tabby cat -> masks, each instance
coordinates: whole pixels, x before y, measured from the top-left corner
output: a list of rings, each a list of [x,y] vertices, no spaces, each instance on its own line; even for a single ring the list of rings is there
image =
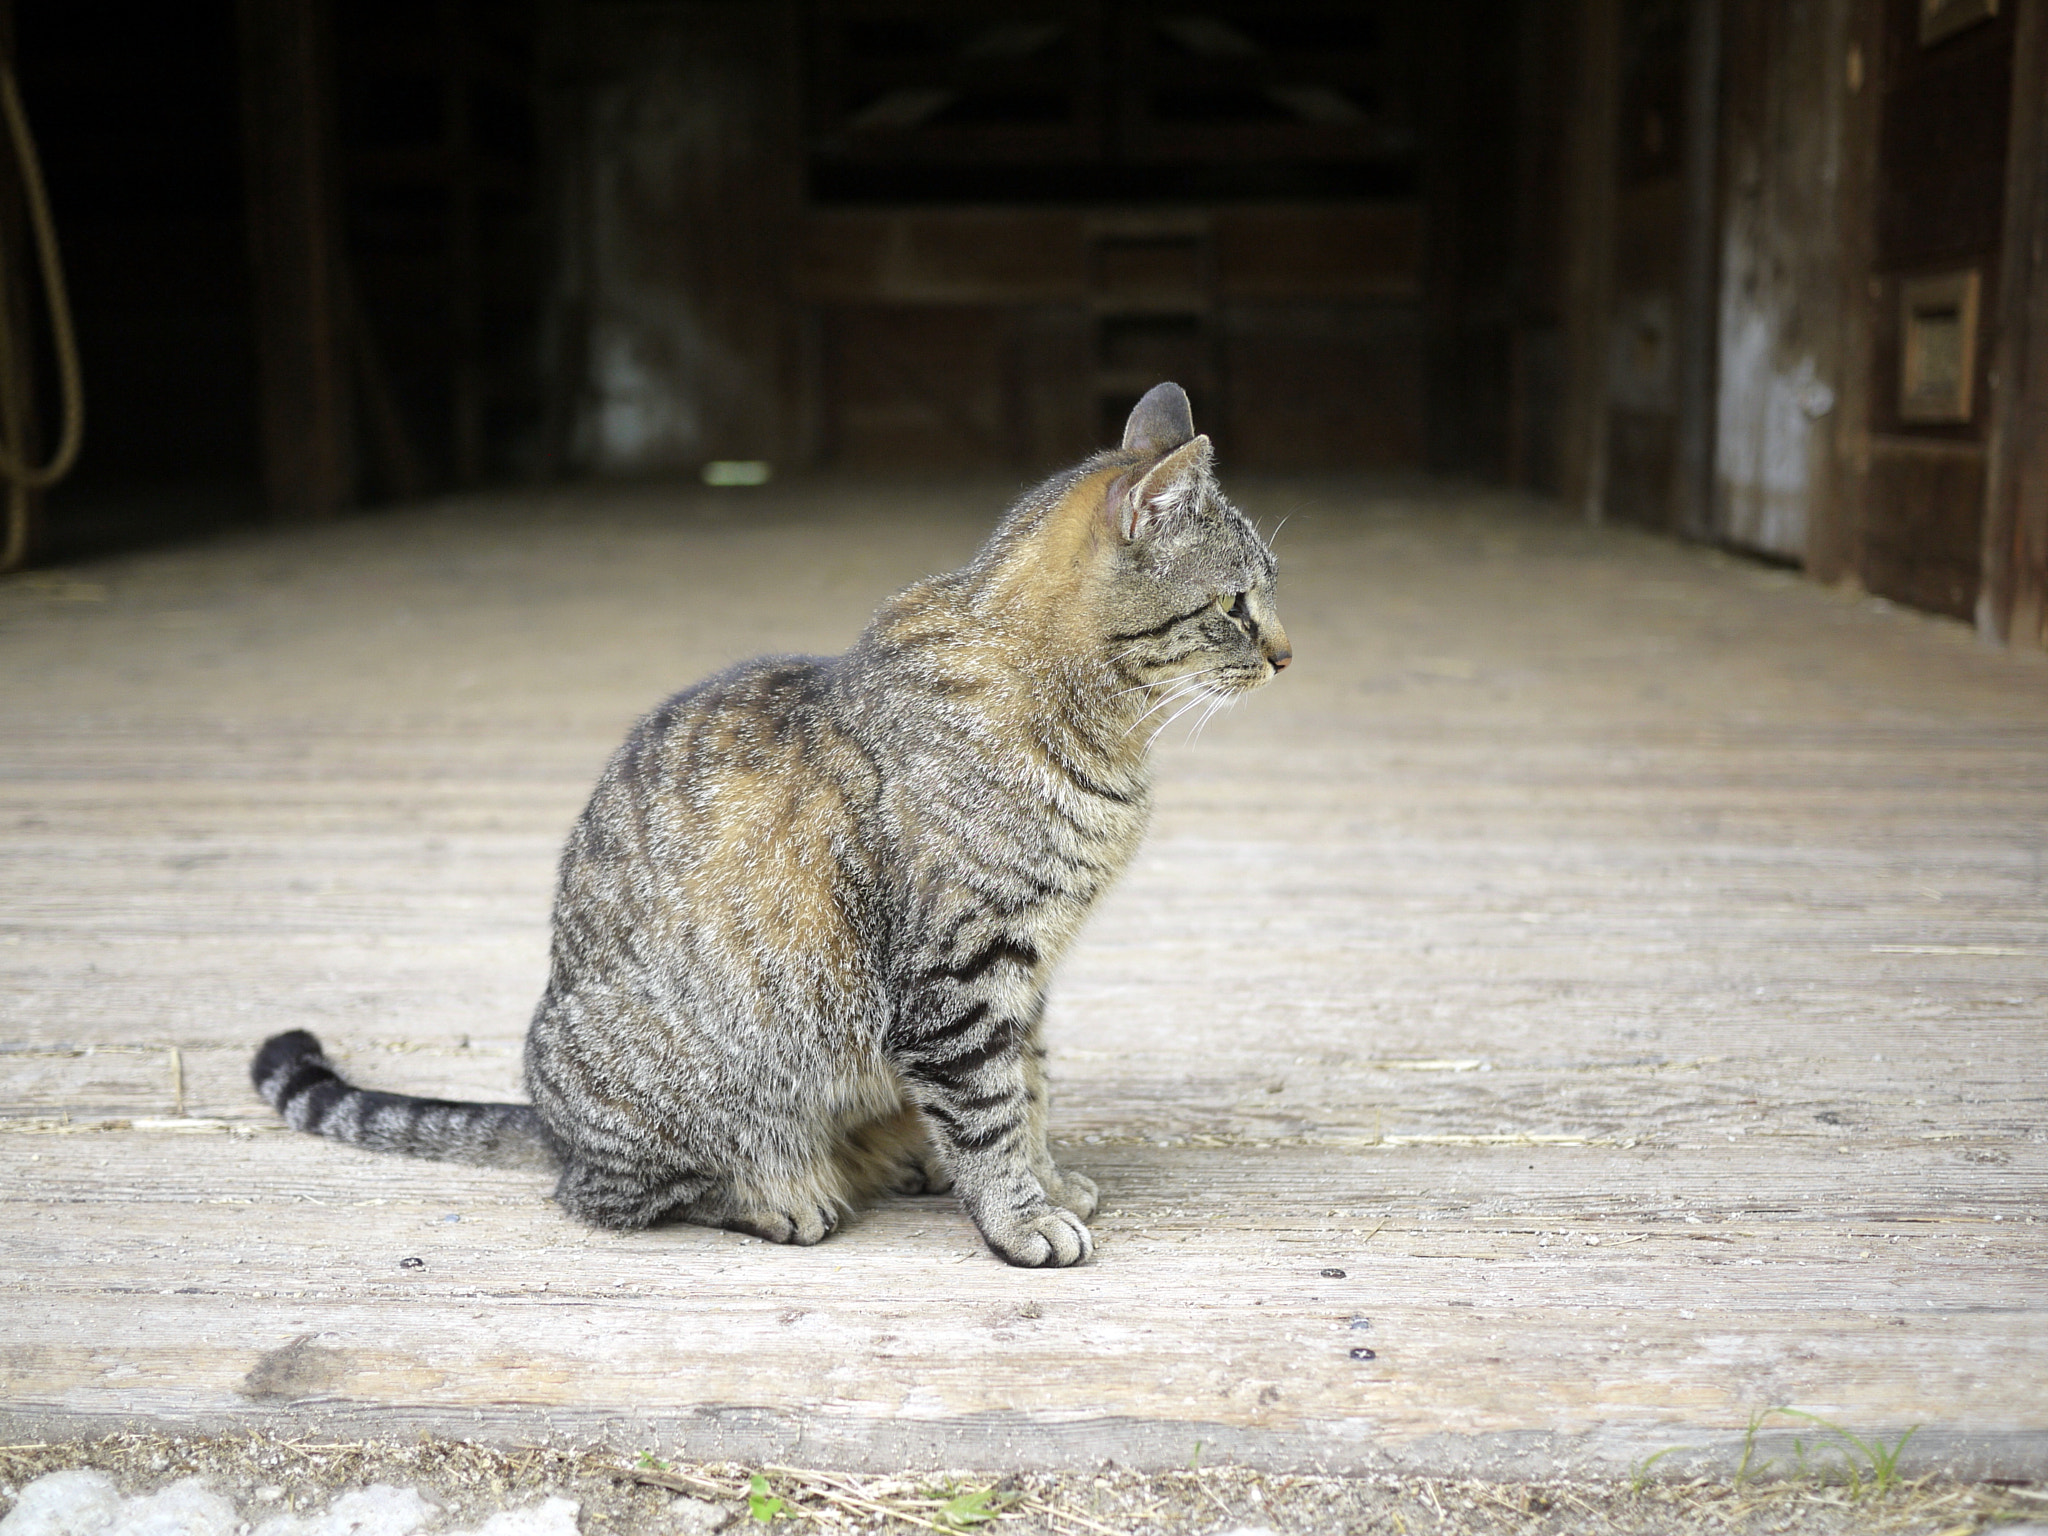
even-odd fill
[[[555,1197],[571,1214],[601,1227],[632,1230],[666,1218],[734,1228],[777,1242],[818,1243],[859,1203],[881,1193],[955,1190],[990,1248],[1013,1265],[1071,1265],[1089,1258],[1096,1187],[1050,1158],[1041,1020],[1050,976],[1092,906],[1131,859],[1148,817],[1148,745],[1164,718],[1262,686],[1292,657],[1274,606],[1274,556],[1212,481],[1210,440],[1195,435],[1183,390],[1160,384],[1131,413],[1122,443],[1026,494],[964,570],[921,582],[887,602],[844,656],[757,658],[686,689],[639,722],[610,762],[569,839],[560,868],[549,979],[527,1037],[527,1105],[462,1103],[365,1091],[345,1084],[304,1030],[269,1039],[251,1067],[258,1092],[293,1128],[412,1156],[496,1163],[539,1162],[560,1171]]]

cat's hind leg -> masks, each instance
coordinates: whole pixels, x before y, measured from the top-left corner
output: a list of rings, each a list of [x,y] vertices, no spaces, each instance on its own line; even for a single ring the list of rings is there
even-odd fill
[[[745,1232],[775,1243],[809,1245],[822,1241],[841,1224],[844,1203],[823,1192],[798,1186],[762,1193],[738,1193],[731,1182],[697,1174],[611,1167],[587,1158],[571,1158],[563,1172],[554,1197],[572,1215],[595,1226],[616,1230],[638,1230],[669,1219]]]
[[[685,1215],[712,1182],[708,1176],[690,1171],[607,1163],[583,1153],[568,1154],[553,1198],[571,1215],[594,1226],[616,1230],[639,1230],[674,1215]]]
[[[857,1200],[866,1200],[885,1193],[909,1196],[946,1193],[953,1187],[952,1177],[934,1151],[924,1119],[913,1106],[905,1104],[895,1114],[857,1126],[845,1134],[836,1152],[841,1169]]]
[[[718,1181],[677,1214],[689,1222],[743,1232],[774,1243],[807,1246],[821,1242],[839,1228],[852,1210],[851,1191],[828,1157],[812,1167],[784,1172],[754,1169]]]

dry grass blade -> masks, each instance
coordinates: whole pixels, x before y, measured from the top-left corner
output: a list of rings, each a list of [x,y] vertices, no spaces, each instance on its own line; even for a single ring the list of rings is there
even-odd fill
[[[958,1503],[958,1495],[950,1498],[914,1493],[887,1493],[863,1487],[853,1479],[812,1469],[764,1463],[761,1471],[794,1481],[788,1495],[794,1504],[802,1499],[814,1499],[938,1532],[943,1536],[954,1536],[964,1525],[946,1522],[943,1512],[937,1521],[927,1517],[926,1511],[947,1511]],[[997,1509],[983,1512],[975,1524],[1007,1518],[1007,1512]],[[795,1507],[789,1513],[814,1519],[823,1512]]]
[[[625,1466],[618,1469],[620,1475],[636,1482],[684,1493],[706,1490],[728,1497],[734,1497],[733,1491],[709,1480],[678,1472],[634,1466]]]
[[[1128,1536],[1127,1532],[1118,1530],[1093,1519],[1063,1507],[1055,1507],[1043,1501],[1033,1500],[1038,1508],[1057,1518],[1075,1523],[1101,1533],[1105,1536]]]
[[[1224,1515],[1228,1519],[1234,1520],[1238,1518],[1207,1484],[1198,1480],[1196,1485],[1200,1490]]]
[[[832,1502],[844,1504],[871,1514],[877,1514],[951,1536],[953,1528],[935,1523],[900,1507],[882,1504],[829,1489],[806,1489],[809,1494]]]

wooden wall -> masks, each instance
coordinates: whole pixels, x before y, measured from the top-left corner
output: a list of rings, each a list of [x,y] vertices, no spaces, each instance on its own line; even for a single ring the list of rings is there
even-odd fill
[[[1234,463],[1275,467],[1416,465],[1423,451],[1422,219],[1418,208],[1271,205],[1171,210],[998,209],[814,210],[801,222],[797,290],[817,346],[819,399],[815,451],[823,461],[856,465],[1054,464],[1110,442],[1137,395],[1164,376],[1188,383],[1201,425],[1215,434]]]
[[[518,0],[445,0],[430,9],[368,2],[332,7],[323,0],[240,0],[239,17],[246,214],[254,289],[266,497],[272,517],[328,516],[361,499],[397,499],[534,470],[545,462],[540,330],[544,269],[540,228],[539,14]]]
[[[1841,407],[1835,419],[1836,495],[1815,501],[1805,563],[1823,579],[1842,577],[1914,606],[1970,620],[1990,639],[2042,645],[2040,592],[2048,582],[2048,434],[2041,391],[2048,380],[2048,335],[2037,318],[2048,308],[2040,189],[2048,171],[2041,105],[2048,92],[2048,26],[2039,3],[1926,6],[1907,0],[1852,0],[1835,43],[1850,86],[1842,115]],[[1943,410],[1916,399],[1913,330],[1930,321],[1944,357],[1953,349],[1955,391]]]
[[[581,13],[582,113],[564,311],[581,338],[574,457],[605,472],[651,472],[737,456],[863,469],[1046,468],[1113,441],[1132,402],[1162,376],[1180,379],[1233,464],[1299,468],[1421,465],[1426,452],[1430,343],[1423,295],[1431,263],[1415,164],[1422,83],[1399,65],[1422,52],[1409,7],[1310,0],[1210,6],[1192,23],[1175,8],[1068,0],[963,8],[906,1],[695,0]]]
[[[1996,385],[1990,405],[1983,573],[1977,608],[1978,629],[1988,637],[2048,650],[2048,7],[2035,0],[2015,17],[2013,89],[2005,185],[2005,224],[1989,366]]]
[[[1932,611],[1975,620],[1986,635],[2038,637],[2048,558],[2048,436],[2044,425],[2042,181],[2048,174],[2041,106],[2048,84],[2040,0],[1991,7],[1974,0],[1579,0],[1565,227],[1569,386],[1559,438],[1562,487],[1589,512],[1710,538]],[[1914,404],[1910,313],[1938,370],[1953,348],[1966,385],[1946,407]]]
[[[700,3],[579,8],[574,62],[575,144],[561,230],[576,368],[572,459],[604,473],[645,473],[690,468],[711,458],[785,458],[796,441],[796,337],[789,282],[801,187],[796,6],[771,0],[704,0]]]
[[[1851,295],[1852,322],[1865,336],[1869,386],[1857,444],[1857,563],[1862,580],[1874,591],[1934,611],[1971,619],[1980,596],[1991,388],[1992,335],[2002,256],[2008,118],[2013,98],[2013,6],[1939,39],[1923,40],[1919,0],[1885,0],[1869,40],[1871,109],[1865,145],[1870,191],[1867,245],[1858,264],[1863,292]],[[1914,284],[1951,275],[1972,283],[1976,296],[1962,320],[1966,402],[1950,420],[1909,415],[1904,315]]]

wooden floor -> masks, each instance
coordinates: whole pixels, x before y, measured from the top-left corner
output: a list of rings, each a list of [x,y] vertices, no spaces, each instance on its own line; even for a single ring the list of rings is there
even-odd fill
[[[2043,1477],[2048,1456],[2048,665],[1983,649],[1964,630],[1704,551],[1442,487],[1270,482],[1236,488],[1279,535],[1293,669],[1189,746],[1164,746],[1155,836],[1078,947],[1050,1016],[1061,1154],[1104,1186],[1091,1267],[1019,1273],[992,1260],[948,1201],[896,1201],[812,1251],[685,1227],[617,1237],[571,1226],[534,1176],[408,1163],[278,1131],[247,1085],[244,1062],[264,1034],[308,1026],[370,1086],[509,1098],[542,968],[553,855],[599,764],[634,713],[722,661],[761,650],[839,648],[887,590],[966,555],[1008,494],[1004,486],[580,492],[450,504],[0,582],[0,1436],[84,1436],[112,1425],[583,1441],[813,1465],[1007,1467],[1241,1459],[1273,1468],[1616,1471],[1674,1445],[1664,1470],[1736,1453],[1754,1414],[1790,1406],[1886,1441],[1920,1425],[1909,1464]]]

